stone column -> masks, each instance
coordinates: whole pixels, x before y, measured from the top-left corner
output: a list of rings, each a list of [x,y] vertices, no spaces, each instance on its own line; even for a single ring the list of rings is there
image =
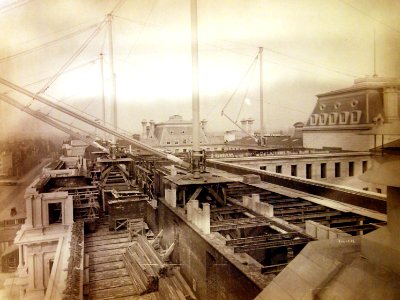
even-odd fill
[[[398,93],[395,87],[388,87],[384,89],[384,107],[385,121],[390,122],[397,120],[399,120],[399,106],[398,101],[399,101],[398,97]]]
[[[23,245],[18,245],[19,251],[19,260],[18,269],[22,269],[24,267],[23,258]]]
[[[35,197],[35,207],[34,211],[33,222],[35,227],[41,227],[43,226],[42,215],[42,201],[41,196],[37,196],[39,197]]]
[[[30,253],[29,253],[27,258],[28,260],[28,288],[29,290],[33,290],[35,287],[35,273],[34,254]]]
[[[176,192],[176,188],[171,188],[170,193],[170,204],[172,207],[176,207],[176,199],[177,201],[176,197],[177,199],[176,195],[177,197],[176,193],[177,194]]]
[[[203,203],[203,213],[202,226],[202,230],[204,234],[209,234],[210,232],[210,204],[208,203]]]
[[[35,197],[34,195],[27,195],[25,199],[26,199],[26,215],[27,217],[24,226],[31,227],[33,227],[33,204]]]

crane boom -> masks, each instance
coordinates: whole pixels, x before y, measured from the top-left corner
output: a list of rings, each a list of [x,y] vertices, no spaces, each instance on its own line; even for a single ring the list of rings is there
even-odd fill
[[[33,110],[28,107],[26,107],[17,101],[10,97],[4,94],[0,94],[0,100],[1,100],[13,106],[46,123],[72,136],[87,143],[100,149],[108,153],[108,149],[102,146],[93,140],[86,137],[60,124],[51,118],[41,112]]]
[[[101,130],[110,134],[116,137],[126,141],[143,150],[147,151],[156,155],[167,159],[186,168],[190,168],[189,164],[181,159],[173,155],[165,153],[130,137],[128,137],[120,133],[113,129],[111,129],[87,118],[82,115],[75,112],[52,101],[47,99],[41,95],[37,95],[1,77],[0,78],[0,83],[14,90],[27,96],[37,100],[53,108],[77,119],[83,122]]]

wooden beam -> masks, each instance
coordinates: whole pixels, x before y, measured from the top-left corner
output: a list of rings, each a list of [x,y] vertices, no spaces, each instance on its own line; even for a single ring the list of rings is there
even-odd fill
[[[211,187],[206,186],[207,189],[210,194],[214,197],[216,201],[220,203],[222,205],[226,205],[226,201],[220,197],[216,191]]]
[[[202,190],[202,188],[203,187],[199,186],[192,195],[189,199],[189,201],[192,200],[194,200],[198,197]]]

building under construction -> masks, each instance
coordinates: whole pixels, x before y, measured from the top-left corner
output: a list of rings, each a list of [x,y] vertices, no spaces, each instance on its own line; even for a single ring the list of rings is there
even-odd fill
[[[304,166],[305,178],[297,175],[297,166],[290,162],[291,175],[259,167],[255,168],[227,159],[226,155],[203,148],[199,107],[197,20],[197,0],[191,0],[192,114],[190,146],[174,153],[137,139],[118,128],[116,92],[112,37],[112,21],[116,8],[110,12],[68,62],[36,93],[0,76],[0,84],[13,92],[0,94],[0,100],[70,135],[72,140],[63,145],[63,153],[59,159],[48,164],[25,191],[26,218],[14,241],[18,251],[17,278],[5,288],[18,288],[20,299],[246,299],[400,299],[400,215],[399,205],[400,193],[398,147],[393,141],[399,138],[399,132],[391,130],[399,121],[399,85],[397,80],[374,79],[374,97],[369,95],[373,87],[361,80],[355,89],[364,91],[361,98],[350,102],[348,96],[338,99],[348,90],[322,95],[306,127],[308,142],[313,142],[312,133],[340,134],[347,138],[350,130],[373,137],[382,136],[378,158],[370,153],[335,152],[334,145],[329,144],[328,156],[363,156],[356,168],[362,168],[362,179],[385,187],[386,194],[355,189],[313,179],[311,160]],[[104,93],[103,89],[102,116],[100,120],[56,102],[44,93],[83,51],[103,27],[107,28],[112,122],[106,123]],[[264,157],[277,150],[268,148],[264,124],[262,46],[254,59],[260,63],[260,129],[257,137],[252,130],[245,133],[258,144],[253,150],[240,147],[240,157]],[[80,123],[74,128],[62,120],[15,100],[17,94],[42,104]],[[375,107],[380,116],[372,123],[373,115],[364,118],[361,103],[372,103],[374,98],[382,107]],[[317,166],[320,170],[340,172],[341,163],[332,161]],[[147,122],[143,121],[143,133],[149,141],[157,136],[153,130],[146,131]],[[102,137],[87,133],[85,125],[102,132]],[[295,146],[293,154],[313,150]],[[181,118],[175,115],[167,125],[179,123]],[[385,149],[385,135],[390,135],[391,146]],[[324,155],[317,153],[308,160]],[[252,124],[252,118],[242,124]],[[362,163],[367,158],[371,165]]]

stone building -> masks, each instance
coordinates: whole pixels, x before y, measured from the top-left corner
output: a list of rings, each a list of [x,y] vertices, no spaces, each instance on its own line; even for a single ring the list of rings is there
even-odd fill
[[[382,123],[394,123],[399,121],[399,95],[400,83],[398,79],[394,78],[374,77],[357,78],[354,82],[353,86],[317,95],[317,102],[303,130],[304,144],[306,148],[325,148],[329,147],[357,151],[367,151],[384,143],[390,142],[400,137],[400,135],[394,136],[381,136],[365,135],[365,133]]]
[[[14,242],[19,248],[19,259],[18,272],[19,276],[17,284],[21,287],[21,298],[25,297],[29,299],[56,299],[62,292],[65,280],[69,254],[69,249],[68,244],[71,238],[71,227],[73,223],[73,197],[65,191],[49,191],[47,186],[49,179],[48,177],[36,179],[27,189],[25,194],[26,208],[26,218],[25,223],[18,232]]]
[[[178,115],[174,115],[164,122],[156,123],[151,119],[148,123],[145,119],[141,122],[142,126],[142,132],[140,140],[156,148],[176,153],[188,152],[191,148],[193,143],[192,136],[192,122],[188,120],[184,120],[182,116]],[[201,122],[200,134],[199,138],[201,148],[208,150],[221,150],[224,146],[224,141],[223,136],[217,136],[207,133],[207,122],[204,118]]]

